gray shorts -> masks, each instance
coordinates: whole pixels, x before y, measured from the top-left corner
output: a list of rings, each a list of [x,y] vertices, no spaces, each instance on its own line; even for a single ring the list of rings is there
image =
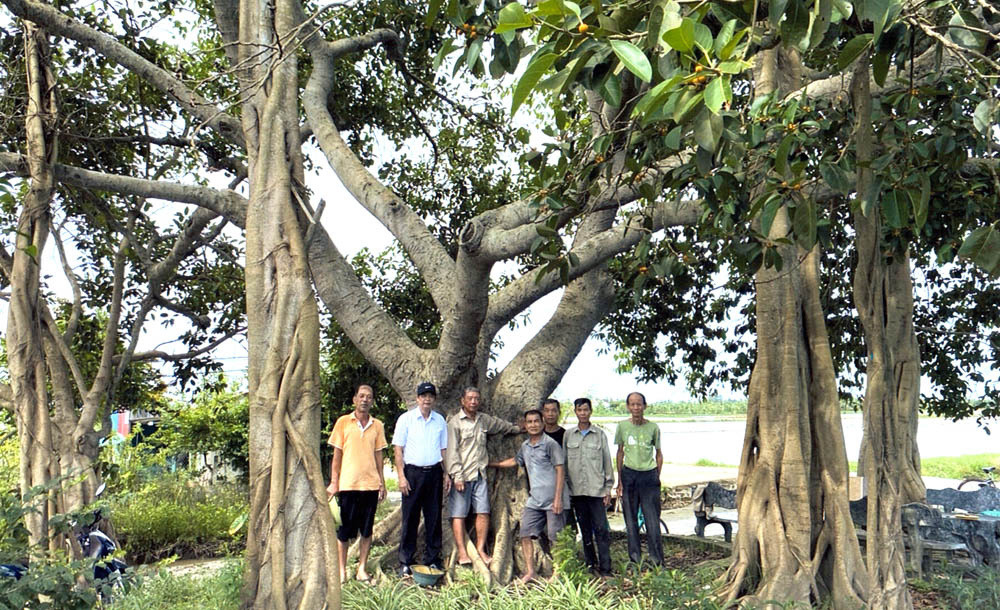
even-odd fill
[[[520,538],[538,538],[544,531],[550,542],[555,542],[557,534],[566,525],[566,508],[558,515],[551,510],[543,510],[525,507],[522,514],[520,526]]]
[[[487,482],[483,476],[471,481],[466,481],[464,491],[458,492],[453,485],[449,495],[450,518],[466,518],[470,512],[470,507],[474,514],[489,514],[490,510]]]

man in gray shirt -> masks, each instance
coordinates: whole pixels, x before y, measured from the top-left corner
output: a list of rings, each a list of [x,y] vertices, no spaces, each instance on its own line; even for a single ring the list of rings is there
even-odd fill
[[[610,546],[610,529],[607,517],[607,508],[610,504],[615,472],[606,435],[602,429],[591,424],[592,404],[588,398],[578,398],[574,403],[578,425],[566,432],[563,440],[566,462],[567,481],[570,491],[572,508],[580,528],[583,545],[585,560],[589,567],[604,577],[611,574]],[[593,546],[596,538],[597,552]]]
[[[520,527],[520,534],[527,571],[519,578],[523,583],[535,579],[534,550],[532,540],[545,532],[550,542],[554,542],[557,535],[565,524],[565,509],[569,502],[568,489],[565,485],[564,456],[562,449],[553,439],[543,433],[542,413],[534,408],[525,413],[525,428],[530,437],[522,445],[515,457],[489,464],[496,467],[506,467],[525,466],[530,484],[529,497],[523,509]]]

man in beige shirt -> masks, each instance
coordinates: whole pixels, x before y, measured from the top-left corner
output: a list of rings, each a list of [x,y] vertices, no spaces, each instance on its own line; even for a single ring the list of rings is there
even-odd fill
[[[481,393],[476,387],[467,387],[461,399],[461,409],[448,418],[448,443],[446,460],[453,485],[449,498],[450,512],[460,565],[471,565],[471,560],[465,546],[466,518],[471,510],[475,515],[476,547],[481,559],[487,564],[492,560],[486,551],[486,547],[490,508],[489,495],[485,473],[488,462],[486,442],[488,435],[501,433],[514,434],[521,432],[524,428],[479,411]]]

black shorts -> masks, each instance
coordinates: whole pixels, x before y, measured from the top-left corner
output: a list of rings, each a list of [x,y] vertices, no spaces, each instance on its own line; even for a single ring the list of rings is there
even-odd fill
[[[359,535],[364,538],[368,538],[372,536],[373,527],[376,510],[378,503],[378,491],[341,491],[337,495],[341,510],[342,524],[337,530],[337,539],[342,542],[348,542]]]

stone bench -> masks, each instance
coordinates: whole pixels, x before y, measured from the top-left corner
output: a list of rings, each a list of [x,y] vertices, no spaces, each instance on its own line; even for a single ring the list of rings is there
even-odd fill
[[[725,542],[731,542],[732,534],[732,525],[738,521],[712,514],[714,507],[736,509],[736,490],[730,490],[713,481],[705,485],[696,487],[692,495],[693,510],[696,518],[695,533],[698,537],[705,537],[705,528],[712,524],[719,524],[723,529]]]
[[[973,528],[962,524],[967,523],[947,518],[939,511],[921,503],[911,503],[903,506],[901,510],[901,521],[908,568],[920,578],[934,561],[979,565],[989,562],[970,543],[969,536],[961,530]],[[858,530],[859,541],[866,542],[867,497],[850,502],[851,517]]]

